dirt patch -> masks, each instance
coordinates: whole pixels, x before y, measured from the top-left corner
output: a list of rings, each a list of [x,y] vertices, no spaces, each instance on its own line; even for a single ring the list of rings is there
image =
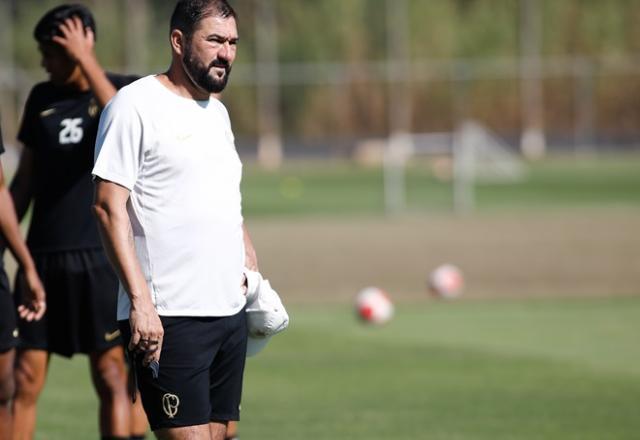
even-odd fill
[[[463,298],[550,296],[573,296],[640,295],[640,209],[601,209],[544,213],[539,211],[503,214],[489,214],[461,217],[442,215],[426,215],[388,219],[367,217],[343,219],[327,218],[246,219],[258,252],[261,269],[288,302],[349,302],[361,288],[372,285],[384,288],[397,300],[425,299],[427,274],[439,264],[449,262],[458,265],[464,272],[466,285]],[[6,252],[7,270],[12,280],[16,265]]]
[[[631,209],[608,209],[545,213],[537,212],[482,215],[464,218],[447,216],[394,218],[320,219],[316,218],[265,220],[246,220],[257,248],[262,271],[287,300],[295,302],[350,300],[360,288],[373,285],[384,288],[396,298],[409,300],[425,297],[427,273],[441,263],[450,262],[462,268],[466,279],[465,298],[571,295],[640,295],[640,211]]]

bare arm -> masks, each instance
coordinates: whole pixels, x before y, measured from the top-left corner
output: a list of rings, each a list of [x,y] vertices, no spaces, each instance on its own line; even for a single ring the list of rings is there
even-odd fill
[[[246,226],[243,223],[243,237],[245,249],[245,267],[253,271],[259,271],[257,256],[256,252]]]
[[[64,36],[54,36],[53,41],[62,46],[70,57],[77,62],[85,75],[100,107],[103,108],[116,93],[116,89],[107,77],[94,52],[95,36],[90,28],[83,28],[82,21],[77,17],[66,19],[60,26],[60,30]]]
[[[23,148],[17,170],[10,185],[10,190],[18,222],[22,220],[28,209],[32,199],[34,189],[33,185],[34,171],[34,161],[33,152],[28,148]]]
[[[43,315],[46,309],[45,296],[45,292],[35,267],[34,263],[21,234],[12,198],[10,193],[6,185],[1,165],[0,167],[0,230],[11,252],[24,271],[25,279],[27,283],[27,291],[24,295],[23,302],[18,308],[20,317],[28,321],[39,320]]]
[[[144,361],[145,365],[154,360],[159,361],[164,331],[156,310],[152,302],[150,292],[135,252],[131,225],[126,207],[129,196],[129,190],[115,183],[99,179],[96,184],[96,190],[95,201],[93,209],[98,221],[98,225],[104,248],[111,263],[126,291],[131,302],[130,321],[132,335],[129,345],[129,350],[137,350],[145,353]]]

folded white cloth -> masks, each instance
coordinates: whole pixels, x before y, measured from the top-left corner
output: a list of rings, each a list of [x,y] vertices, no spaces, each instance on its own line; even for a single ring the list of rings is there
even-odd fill
[[[283,304],[278,294],[271,286],[268,280],[264,279],[260,273],[245,269],[245,274],[247,278],[247,304],[246,309],[247,317],[248,335],[247,356],[253,356],[261,351],[266,345],[271,336],[281,332],[287,328],[289,323],[289,317]]]
[[[250,270],[246,268],[243,270],[247,280],[247,286],[246,299],[247,305],[253,303],[258,294],[258,290],[263,279],[262,275],[259,272]]]

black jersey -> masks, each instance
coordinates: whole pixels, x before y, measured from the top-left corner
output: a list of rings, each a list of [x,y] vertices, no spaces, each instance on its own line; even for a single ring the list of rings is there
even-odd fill
[[[0,155],[4,153],[5,151],[2,135],[1,126],[0,127]],[[4,270],[4,259],[0,257],[0,278],[2,277],[2,273]],[[0,256],[3,255],[5,249],[4,247],[4,243],[0,243]],[[1,294],[1,284],[0,282],[0,296]],[[1,322],[1,317],[0,320]],[[1,351],[1,346],[0,349]]]
[[[91,90],[83,92],[63,87],[56,87],[50,81],[34,86],[27,100],[18,138],[34,155],[34,173],[33,214],[26,243],[32,251],[58,251],[101,247],[96,221],[91,211],[94,189],[91,174],[95,143],[101,110]],[[138,77],[108,74],[108,78],[117,89],[134,81]]]

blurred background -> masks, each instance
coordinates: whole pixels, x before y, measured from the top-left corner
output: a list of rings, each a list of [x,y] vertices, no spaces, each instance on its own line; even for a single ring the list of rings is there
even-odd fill
[[[640,84],[640,0],[234,0],[240,35],[237,59],[223,101],[229,109],[237,146],[244,163],[243,210],[257,249],[260,266],[290,308],[292,327],[249,364],[242,438],[334,439],[447,438],[636,438],[640,425],[636,414],[640,399]],[[97,16],[97,55],[107,70],[143,75],[165,71],[169,64],[168,23],[174,2],[163,0],[82,0]],[[1,159],[9,176],[20,152],[15,136],[25,98],[33,84],[46,79],[31,32],[36,21],[58,1],[0,0],[0,104],[4,141],[8,151]],[[360,324],[351,308],[355,295],[368,285],[384,289],[397,307],[394,319],[381,328]],[[69,405],[69,413],[93,405],[90,392],[59,398],[76,377],[77,362],[53,368],[47,405]],[[444,262],[457,265],[464,276],[463,294],[453,302],[427,293],[428,274]],[[69,438],[68,426],[80,423],[45,413],[39,438]],[[86,432],[96,432],[89,414]]]
[[[258,147],[282,149],[285,157],[312,156],[350,158],[363,138],[385,138],[395,132],[424,133],[453,131],[466,119],[476,120],[503,137],[514,150],[534,155],[550,152],[630,151],[637,147],[640,85],[640,32],[636,26],[640,11],[635,0],[583,1],[504,0],[500,1],[464,0],[325,0],[318,2],[295,0],[245,0],[235,5],[240,17],[241,43],[232,83],[225,97],[234,117],[234,127],[241,152],[255,153]],[[146,0],[85,1],[98,16],[98,54],[106,69],[141,74],[163,71],[168,66],[167,23],[174,2]],[[55,1],[29,0],[1,1],[2,30],[1,71],[3,121],[7,126],[7,139],[12,139],[25,95],[33,83],[44,78],[31,34],[34,23]]]

